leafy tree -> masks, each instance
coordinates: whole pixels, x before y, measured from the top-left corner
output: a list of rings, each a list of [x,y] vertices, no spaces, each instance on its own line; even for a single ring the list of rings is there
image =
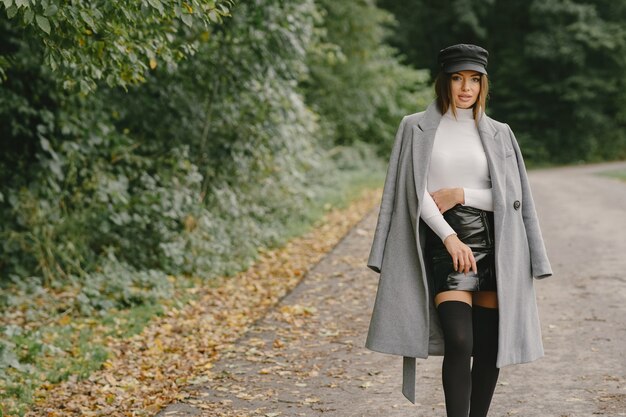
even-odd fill
[[[198,35],[207,36],[210,23],[221,23],[224,16],[230,16],[230,10],[234,4],[233,0],[187,0],[183,2],[171,0],[150,0],[145,2],[129,0],[96,3],[87,1],[63,2],[52,0],[2,0],[0,4],[13,25],[19,24],[21,37],[27,39],[31,54],[41,54],[43,63],[53,70],[63,74],[63,86],[69,90],[78,85],[82,92],[94,91],[97,81],[103,80],[110,86],[126,86],[144,81],[146,72],[160,65],[175,65],[178,61],[195,53],[199,43]],[[15,57],[10,53],[3,53],[0,57],[0,78],[6,80],[8,69],[15,64]],[[200,24],[207,32],[199,34],[196,29]]]
[[[206,37],[198,27],[198,55],[176,67],[166,67],[152,73],[142,85],[130,86],[129,93],[103,88],[98,95],[80,96],[55,88],[55,73],[39,65],[40,56],[29,54],[28,44],[18,36],[5,38],[13,42],[25,67],[12,67],[2,93],[17,100],[1,100],[6,106],[0,116],[8,138],[0,144],[7,152],[0,156],[4,201],[0,208],[8,221],[3,224],[4,248],[0,260],[3,275],[38,274],[49,283],[59,278],[88,277],[109,256],[133,269],[152,268],[160,271],[217,274],[234,270],[253,256],[257,247],[276,239],[280,226],[310,195],[305,192],[310,180],[302,173],[319,168],[320,152],[316,147],[314,118],[295,89],[298,77],[307,69],[303,62],[312,35],[311,21],[315,8],[312,2],[285,2],[268,0],[257,6],[239,5],[237,18],[226,21],[221,29]],[[23,170],[16,170],[15,161],[22,164]],[[9,34],[13,26],[5,26]]]
[[[322,115],[321,123],[335,143],[346,146],[361,141],[377,144],[382,155],[388,155],[399,121],[406,114],[420,111],[431,94],[425,89],[429,76],[427,72],[410,69],[400,64],[401,57],[396,49],[388,46],[385,42],[390,33],[386,26],[395,23],[392,15],[376,7],[372,1],[361,1],[339,2],[328,0],[322,0],[318,3],[325,18],[316,26],[321,35],[321,42],[313,49],[309,59],[310,77],[303,83],[308,101],[315,111]]]
[[[430,0],[413,0],[410,5],[394,0],[382,0],[378,3],[395,12],[400,23],[393,40],[417,67],[429,67],[433,73],[437,71],[436,56],[439,49],[455,43],[476,43],[490,50],[489,70],[491,87],[487,110],[493,117],[511,124],[530,159],[563,162],[619,158],[626,156],[626,131],[624,127],[625,106],[623,73],[626,69],[626,8],[622,3],[603,0],[553,0],[515,1],[493,0],[486,1],[456,0],[437,2]]]

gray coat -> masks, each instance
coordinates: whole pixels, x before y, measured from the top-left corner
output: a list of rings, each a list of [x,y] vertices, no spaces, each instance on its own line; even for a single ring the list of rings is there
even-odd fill
[[[428,278],[424,265],[425,223],[420,218],[422,204],[418,196],[423,196],[436,129],[442,116],[434,100],[425,111],[405,116],[402,120],[396,135],[385,180],[380,210],[367,266],[380,274],[378,286],[365,346],[369,350],[403,356],[402,392],[409,401],[415,404],[415,359],[444,355],[443,335],[432,297],[428,295]],[[487,159],[491,177],[494,208],[496,276],[499,307],[499,331],[497,367],[533,361],[544,355],[533,278],[544,278],[553,275],[545,248],[521,151],[510,127],[483,114],[478,129]]]

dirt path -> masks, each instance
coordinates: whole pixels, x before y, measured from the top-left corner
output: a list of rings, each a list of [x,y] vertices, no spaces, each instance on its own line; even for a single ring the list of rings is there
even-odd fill
[[[410,404],[401,394],[401,357],[373,352],[363,348],[379,276],[365,266],[377,218],[377,207],[349,233],[270,314],[258,321],[232,351],[225,353],[213,369],[213,377],[205,383],[187,387],[191,397],[163,409],[157,416],[336,416],[340,417],[363,416],[445,416],[441,386],[441,356],[417,361],[417,405]],[[536,283],[546,357],[531,363],[502,368],[489,416],[563,417],[626,416],[626,220],[626,183],[594,174],[600,171],[626,168],[626,162],[529,172],[530,179],[554,276]]]

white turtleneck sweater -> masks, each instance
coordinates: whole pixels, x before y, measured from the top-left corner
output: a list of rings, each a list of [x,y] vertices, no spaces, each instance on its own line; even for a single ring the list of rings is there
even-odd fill
[[[436,191],[442,188],[451,188],[462,187],[465,195],[465,201],[463,205],[493,211],[491,180],[486,156],[473,116],[473,109],[456,108],[458,120],[453,116],[451,106],[442,117],[439,125],[436,131],[425,191],[423,198],[424,203],[420,216],[429,227],[444,241],[447,236],[456,233],[443,217],[432,197],[429,193]]]

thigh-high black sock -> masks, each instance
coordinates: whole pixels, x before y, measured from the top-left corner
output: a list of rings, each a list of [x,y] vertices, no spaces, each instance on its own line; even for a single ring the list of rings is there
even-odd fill
[[[473,361],[471,373],[472,383],[470,417],[486,417],[488,412],[491,401],[495,388],[499,373],[499,368],[496,367],[496,361],[498,349],[498,327],[499,313],[497,308],[490,308],[474,305],[473,310]]]
[[[444,356],[442,368],[442,379],[445,398],[447,417],[467,417],[470,403],[471,383],[471,371],[470,364],[473,344],[472,317],[472,306],[465,302],[453,300],[448,300],[440,303],[437,308],[444,336]]]

